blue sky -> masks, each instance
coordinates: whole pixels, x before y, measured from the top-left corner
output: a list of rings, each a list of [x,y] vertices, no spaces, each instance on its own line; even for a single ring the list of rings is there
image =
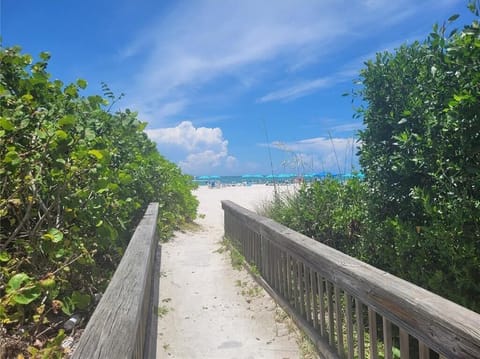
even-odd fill
[[[355,87],[354,81],[365,60],[373,58],[376,52],[395,49],[402,43],[425,39],[435,22],[441,23],[453,14],[462,14],[455,26],[470,22],[472,18],[466,7],[467,0],[295,0],[244,0],[240,1],[222,0],[174,1],[140,0],[69,1],[59,0],[0,0],[0,31],[4,46],[20,45],[24,51],[36,56],[43,50],[52,54],[49,70],[54,77],[69,83],[83,77],[90,85],[84,94],[101,93],[100,83],[105,81],[116,94],[126,93],[118,107],[136,110],[141,120],[149,122],[146,132],[156,142],[161,153],[192,175],[271,173],[269,147],[275,172],[349,172],[352,166],[358,169],[354,139],[356,131],[362,127],[362,121],[353,119],[352,98],[340,96]]]

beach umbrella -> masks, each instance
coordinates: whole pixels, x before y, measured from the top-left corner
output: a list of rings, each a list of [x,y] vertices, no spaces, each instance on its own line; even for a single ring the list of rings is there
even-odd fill
[[[220,176],[216,175],[212,175],[211,177],[210,175],[210,179],[220,179]]]
[[[211,178],[210,176],[203,175],[196,178],[199,180],[207,180]]]

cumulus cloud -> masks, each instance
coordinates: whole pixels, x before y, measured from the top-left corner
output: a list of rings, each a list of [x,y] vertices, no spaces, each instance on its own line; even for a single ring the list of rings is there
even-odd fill
[[[236,158],[228,154],[228,141],[224,139],[222,130],[220,128],[196,127],[189,121],[184,121],[174,127],[167,128],[147,129],[146,132],[149,137],[157,143],[160,152],[168,154],[168,156],[178,163],[184,172],[196,175],[199,174],[210,174],[214,173],[215,169],[221,166],[228,168],[235,166],[236,162]]]

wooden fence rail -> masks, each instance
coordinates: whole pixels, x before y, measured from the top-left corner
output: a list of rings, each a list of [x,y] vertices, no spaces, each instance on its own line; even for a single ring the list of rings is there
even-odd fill
[[[242,253],[249,264],[256,267],[266,288],[293,316],[315,343],[324,358],[371,358],[400,359],[418,358],[422,359],[449,358],[480,358],[480,315],[419,287],[322,244],[273,221],[245,209],[229,201],[222,201],[225,217],[225,234]]]
[[[73,359],[120,358],[138,359],[146,357],[148,336],[147,324],[151,315],[153,279],[155,264],[156,250],[158,243],[156,231],[158,212],[158,203],[151,203],[148,207],[142,220],[136,229],[117,269],[103,296],[89,321],[80,339],[78,346],[73,355]]]

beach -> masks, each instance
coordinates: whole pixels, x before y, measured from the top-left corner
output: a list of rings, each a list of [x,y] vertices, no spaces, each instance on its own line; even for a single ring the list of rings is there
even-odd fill
[[[199,217],[196,222],[198,226],[187,231],[177,232],[172,240],[162,245],[160,287],[158,332],[157,337],[157,358],[298,358],[300,354],[297,342],[299,335],[282,311],[271,298],[244,269],[239,270],[232,267],[230,255],[222,244],[224,231],[221,200],[230,200],[251,210],[259,208],[274,196],[274,187],[265,185],[253,185],[249,186],[229,186],[214,188],[201,186],[194,192],[199,200]],[[286,187],[278,189],[283,193],[290,190]]]

